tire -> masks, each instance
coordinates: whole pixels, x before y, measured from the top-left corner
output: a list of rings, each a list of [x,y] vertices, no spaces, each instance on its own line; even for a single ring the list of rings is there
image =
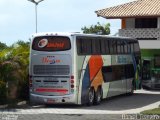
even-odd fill
[[[88,93],[88,101],[87,105],[89,106],[93,105],[95,96],[95,93],[93,88],[90,88],[89,92]]]
[[[139,89],[142,89],[142,83],[140,81],[139,85]]]
[[[131,91],[130,90],[129,95],[133,95],[135,86],[133,82],[132,84]]]
[[[35,102],[31,101],[30,100],[29,104],[32,108],[34,106],[37,105]]]
[[[95,95],[94,104],[96,105],[100,104],[102,99],[102,88],[100,87],[99,86],[96,93],[95,91]]]
[[[34,106],[38,104],[33,100],[30,98],[29,100],[29,104],[30,106]]]

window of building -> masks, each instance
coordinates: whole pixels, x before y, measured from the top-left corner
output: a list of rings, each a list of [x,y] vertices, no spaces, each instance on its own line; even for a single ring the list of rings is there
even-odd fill
[[[135,28],[157,28],[157,18],[136,18],[135,21]]]

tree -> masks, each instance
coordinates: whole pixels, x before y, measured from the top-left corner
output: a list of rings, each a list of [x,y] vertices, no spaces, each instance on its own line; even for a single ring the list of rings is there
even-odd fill
[[[110,24],[108,23],[104,25],[101,25],[98,21],[96,25],[92,25],[89,27],[84,26],[84,27],[80,29],[83,31],[83,33],[92,34],[106,35],[110,34]]]
[[[0,42],[0,51],[2,51],[2,50],[7,48],[7,45],[4,43]]]
[[[18,84],[18,97],[22,99],[27,99],[28,95],[28,76],[29,72],[28,74],[29,69],[28,71],[29,59],[29,54],[30,42],[18,41],[16,44],[12,45],[13,47],[12,51],[10,53],[9,57],[8,57],[12,62],[17,64],[17,70],[12,72],[14,76],[17,80]]]
[[[19,99],[26,99],[28,95],[28,74],[29,56],[29,48],[30,44],[29,42],[19,41],[18,42],[8,47],[8,45],[5,49],[1,50],[0,55],[0,81],[1,81],[5,83],[11,82],[9,83],[14,83],[18,90],[17,94]],[[13,87],[9,86],[8,90],[12,90],[12,88]]]

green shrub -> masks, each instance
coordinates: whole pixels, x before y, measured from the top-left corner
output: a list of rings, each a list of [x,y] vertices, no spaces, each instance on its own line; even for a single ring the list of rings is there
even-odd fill
[[[23,80],[25,81],[20,81],[18,87],[18,99],[24,100],[28,100],[29,98],[29,84],[28,80]]]
[[[2,81],[0,81],[0,105],[7,103],[7,94],[6,83]]]

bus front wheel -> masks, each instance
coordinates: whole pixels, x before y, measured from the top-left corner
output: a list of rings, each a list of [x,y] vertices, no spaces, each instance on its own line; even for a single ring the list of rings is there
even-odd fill
[[[88,93],[88,104],[86,105],[90,106],[93,105],[95,93],[93,88],[90,88],[89,92]]]

